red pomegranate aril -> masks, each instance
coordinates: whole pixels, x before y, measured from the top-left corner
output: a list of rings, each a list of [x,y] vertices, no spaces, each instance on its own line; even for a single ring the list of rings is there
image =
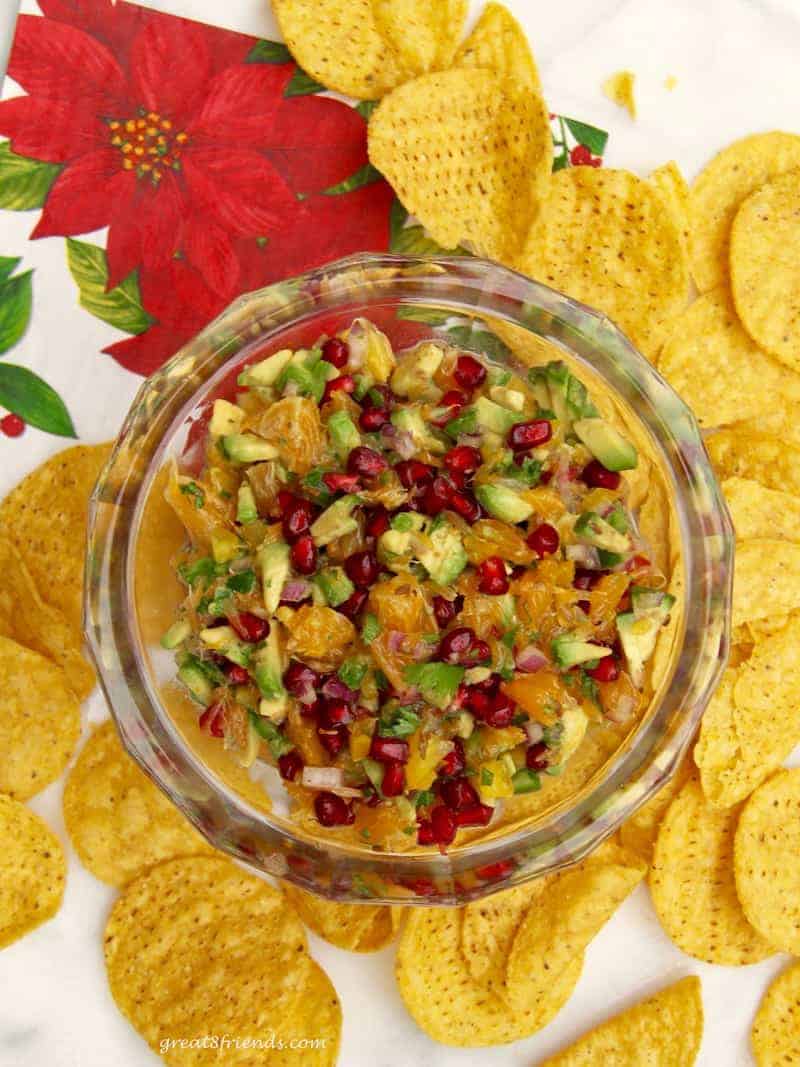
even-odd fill
[[[345,365],[349,357],[349,347],[347,343],[338,337],[333,337],[326,340],[322,346],[322,358],[334,366],[339,369]]]
[[[348,493],[355,492],[360,486],[359,478],[357,474],[346,474],[342,472],[330,472],[323,474],[322,479],[329,491],[333,493],[340,492]]]
[[[577,603],[577,607],[586,615],[590,614],[591,606],[590,601],[586,600],[580,600]]]
[[[317,794],[314,801],[315,814],[320,824],[327,827],[342,825],[350,825],[354,822],[355,818],[352,802],[331,792],[324,791]]]
[[[448,508],[453,492],[452,488],[445,478],[437,476],[426,490],[422,499],[422,509],[427,515],[434,516]]]
[[[459,663],[472,647],[476,639],[476,635],[472,629],[465,627],[458,627],[443,636],[439,644],[437,658],[445,662],[454,663]]]
[[[318,721],[321,711],[323,702],[321,698],[315,698],[312,703],[308,704],[301,701],[298,702],[300,714],[305,718],[312,719]]]
[[[489,805],[479,803],[475,805],[456,812],[455,817],[457,827],[478,826],[483,826],[488,825],[491,820],[495,810]]]
[[[325,386],[322,401],[324,405],[337,392],[341,391],[351,395],[354,392],[355,384],[353,377],[349,375],[343,375],[328,381]]]
[[[441,413],[431,417],[431,421],[439,427],[443,427],[460,413],[461,409],[468,403],[468,399],[466,395],[457,390],[449,390],[444,395],[437,406],[437,411]]]
[[[341,750],[348,740],[349,732],[345,724],[335,728],[329,729],[318,728],[317,734],[321,744],[332,757],[335,757]]]
[[[421,845],[429,845],[435,843],[435,836],[432,821],[428,819],[419,823],[417,833],[417,843]]]
[[[475,666],[491,658],[491,649],[487,642],[481,639],[475,639],[466,656],[462,658],[461,663],[465,666]]]
[[[349,473],[367,479],[373,479],[387,470],[389,465],[387,460],[380,452],[365,446],[359,446],[352,449],[348,457],[347,468]]]
[[[234,663],[228,663],[223,670],[229,682],[233,685],[244,685],[248,683],[250,677],[248,671],[241,665]]]
[[[447,779],[441,783],[439,791],[442,799],[446,806],[455,812],[479,803],[479,798],[475,789],[465,777]]]
[[[390,519],[389,514],[383,506],[366,512],[365,527],[365,535],[369,537],[376,538],[380,537],[390,526]]]
[[[472,356],[463,354],[457,358],[453,374],[454,378],[461,387],[470,391],[481,385],[485,379],[487,372],[485,366]]]
[[[480,592],[491,595],[504,595],[509,590],[509,582],[506,574],[504,561],[499,556],[492,556],[478,565],[479,581],[478,587]]]
[[[229,620],[230,624],[240,638],[245,641],[255,643],[263,640],[269,635],[270,625],[268,621],[254,614],[247,612],[243,612],[235,615],[231,615]]]
[[[390,737],[383,737],[375,733],[372,738],[369,753],[370,758],[383,762],[397,762],[405,765],[409,758],[409,743],[402,739]]]
[[[300,697],[312,689],[316,690],[321,684],[321,679],[318,673],[305,664],[297,660],[291,660],[288,665],[283,675],[283,682],[285,687],[291,695]]]
[[[603,657],[594,668],[589,669],[587,672],[597,683],[606,683],[615,681],[619,676],[619,666],[613,655]]]
[[[507,437],[508,444],[515,452],[538,447],[548,442],[552,436],[552,426],[550,420],[540,419],[515,424],[509,431]]]
[[[464,493],[456,492],[452,492],[450,499],[450,508],[463,518],[467,522],[471,524],[477,521],[481,515],[481,510],[480,506],[474,498]]]
[[[286,540],[291,542],[308,531],[313,518],[314,508],[310,501],[301,498],[295,497],[283,516],[282,521],[282,531]]]
[[[446,807],[444,805],[436,807],[432,810],[430,819],[435,843],[442,846],[450,844],[455,838],[457,827],[454,814]]]
[[[466,445],[459,445],[450,450],[443,458],[444,463],[449,471],[459,474],[472,474],[482,465],[482,457],[480,451],[476,448]]]
[[[394,469],[402,485],[406,488],[412,488],[419,485],[431,482],[434,476],[434,471],[432,467],[418,460],[411,459],[401,461],[394,465]]]
[[[366,433],[371,433],[379,431],[389,420],[389,413],[387,409],[380,407],[367,407],[359,414],[359,427]]]
[[[381,784],[381,791],[385,797],[394,797],[402,794],[404,790],[405,780],[405,775],[404,768],[402,763],[397,762],[395,763],[388,763],[385,768]]]
[[[433,609],[436,620],[440,628],[444,629],[455,617],[463,609],[464,597],[459,593],[452,601],[440,595],[433,596]]]
[[[283,489],[278,491],[277,497],[277,501],[281,514],[285,513],[290,507],[296,498],[289,490]]]
[[[453,750],[443,759],[440,768],[441,775],[453,776],[461,773],[465,769],[466,763],[465,752],[463,742],[460,738],[455,738]]]
[[[205,731],[218,738],[224,737],[224,706],[219,702],[215,702],[208,706],[201,715],[198,721],[200,729]]]
[[[546,555],[551,555],[557,551],[560,543],[560,538],[557,530],[551,525],[547,523],[541,523],[529,534],[526,540],[527,545],[541,558]]]
[[[501,729],[511,725],[515,712],[515,704],[504,694],[498,693],[492,701],[489,709],[483,716],[483,721],[488,725],[494,728]]]
[[[515,867],[514,861],[506,860],[475,869],[475,875],[482,880],[487,881],[495,881],[503,879],[507,877],[511,874]]]
[[[365,588],[374,583],[381,569],[376,556],[372,551],[364,550],[353,554],[344,561],[344,569],[346,574],[357,587]]]
[[[356,589],[347,600],[337,606],[336,610],[352,620],[356,618],[363,608],[367,599],[368,594],[365,589]]]
[[[489,696],[485,693],[475,687],[470,687],[466,702],[466,707],[481,720],[489,712],[491,704]]]
[[[576,568],[575,575],[572,583],[574,588],[587,591],[592,589],[604,572],[600,571],[594,571],[583,568]]]
[[[321,703],[319,714],[320,723],[323,729],[334,729],[353,721],[353,711],[349,704],[343,699],[324,699]]]
[[[548,765],[548,751],[547,746],[542,740],[529,746],[526,752],[526,768],[536,771],[544,770]]]
[[[310,534],[303,534],[291,546],[290,557],[293,568],[300,574],[307,575],[311,574],[315,571],[317,563],[317,549],[313,539]]]
[[[281,777],[286,780],[293,781],[301,774],[304,766],[304,762],[302,757],[296,749],[292,749],[291,751],[282,755],[278,759],[278,767]]]
[[[586,465],[581,474],[581,480],[590,487],[595,488],[601,488],[613,491],[619,488],[621,480],[621,476],[618,472],[610,471],[596,459]]]

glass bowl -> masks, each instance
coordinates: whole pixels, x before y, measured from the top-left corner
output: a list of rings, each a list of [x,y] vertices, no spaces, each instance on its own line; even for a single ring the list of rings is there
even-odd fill
[[[242,296],[141,387],[91,501],[85,601],[86,636],[123,743],[138,763],[214,846],[258,872],[272,874],[334,900],[439,904],[462,903],[582,859],[669,779],[686,751],[728,656],[733,530],[694,419],[687,407],[608,319],[589,308],[497,264],[466,256],[437,259],[365,254],[347,258],[288,281]],[[373,319],[399,349],[427,337],[446,337],[464,347],[489,351],[494,358],[532,363],[560,357],[615,410],[650,463],[648,521],[659,531],[659,548],[673,572],[671,587],[678,599],[669,626],[662,631],[654,665],[654,694],[647,711],[615,749],[580,759],[527,803],[519,803],[499,829],[452,845],[446,854],[409,845],[408,851],[389,852],[290,820],[275,771],[257,763],[248,773],[196,725],[196,717],[171,683],[175,664],[158,644],[182,595],[169,563],[184,534],[159,491],[166,463],[201,443],[205,416],[214,398],[233,395],[239,366],[283,348],[308,346],[319,336],[347,326],[357,315]]]

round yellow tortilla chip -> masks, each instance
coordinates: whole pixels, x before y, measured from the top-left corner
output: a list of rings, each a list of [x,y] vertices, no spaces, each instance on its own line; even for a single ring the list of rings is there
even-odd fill
[[[59,452],[29,474],[0,504],[0,530],[16,546],[33,578],[43,600],[59,609],[77,635],[81,634],[84,559],[88,516],[88,501],[102,467],[110,452],[110,443],[91,446],[81,445]]]
[[[63,799],[63,809],[66,829],[82,863],[97,878],[112,885],[123,886],[134,877],[160,862],[175,857],[214,851],[179,811],[139,768],[120,743],[113,722],[103,724],[89,737],[67,779]]]
[[[706,438],[705,444],[716,473],[722,480],[733,476],[753,479],[765,487],[800,495],[800,448],[770,433],[763,433],[750,428],[734,426],[714,433]]]
[[[284,887],[286,898],[304,923],[316,934],[341,949],[356,952],[371,952],[382,948],[393,939],[395,931],[392,919],[392,908],[380,905],[360,904],[343,904],[318,897],[287,883]]]
[[[508,890],[497,893],[468,905],[464,908],[461,948],[472,978],[500,996],[504,994],[506,963],[515,935],[526,914],[542,894],[548,879],[540,878]]]
[[[264,1042],[257,1055],[259,1065],[287,1064],[287,1052],[269,1045],[271,1035],[283,1041],[314,1038],[325,1045],[292,1054],[305,1065],[320,1067],[336,1063],[341,1025],[341,1008],[330,981],[308,955],[303,926],[280,892],[222,859],[199,857],[167,861],[128,884],[113,908],[105,932],[105,959],[110,989],[119,1008],[154,1050],[172,1067],[199,1067],[206,1064],[251,1065],[254,1061],[254,1048],[161,1048],[162,1041],[179,1037],[196,1044],[204,1035],[228,1035]]]
[[[784,491],[766,488],[754,480],[735,476],[724,480],[721,487],[739,540],[771,538],[790,541],[800,541],[800,499]]]
[[[520,1011],[512,1010],[506,1002],[493,994],[486,986],[473,980],[461,951],[463,910],[456,908],[418,908],[411,911],[399,940],[396,967],[396,977],[401,996],[414,1021],[432,1039],[446,1045],[462,1047],[481,1047],[515,1041],[542,1029],[560,1010],[569,998],[580,976],[583,961],[581,956],[572,961],[567,971],[552,980],[539,1001],[527,1003]]]
[[[734,858],[737,891],[744,911],[751,924],[774,946],[795,956],[800,956],[800,769],[781,771],[757,789],[744,806],[736,832]]]
[[[371,0],[376,27],[398,56],[402,67],[417,76],[433,70],[442,70],[450,66],[459,42],[468,6],[467,0],[439,0],[435,3],[420,4],[418,0]]]
[[[729,243],[731,228],[740,205],[752,192],[777,175],[800,166],[800,136],[781,132],[771,132],[747,137],[733,143],[712,159],[695,180],[690,190],[690,255],[692,274],[699,290],[706,291],[726,281],[728,277]]]
[[[641,806],[622,826],[619,833],[622,846],[631,851],[649,865],[652,861],[653,851],[663,817],[673,800],[681,790],[693,771],[693,763],[691,758],[686,756],[669,781],[652,797]]]
[[[77,743],[80,731],[80,708],[77,698],[69,687],[63,670],[42,656],[4,637],[0,637],[0,691],[3,695],[0,719],[0,791],[20,800],[27,800],[57,779],[64,769]]]
[[[800,1062],[800,963],[796,963],[782,972],[772,983],[763,998],[753,1023],[751,1034],[752,1048],[758,1067],[789,1067]]]
[[[472,31],[457,51],[452,65],[457,68],[474,67],[489,69],[537,92],[541,91],[539,74],[524,31],[510,12],[501,4],[489,1],[486,5]]]
[[[617,1067],[635,1067],[646,1064],[655,1067],[692,1067],[699,1051],[703,1033],[703,1010],[700,979],[693,976],[679,981],[606,1021],[584,1035],[573,1045],[543,1062],[539,1067],[597,1067],[603,1063]]]
[[[730,240],[731,287],[736,308],[747,331],[757,343],[793,370],[800,370],[800,277],[797,266],[800,255],[800,169],[777,176],[754,192],[742,202],[733,222]]]
[[[552,139],[546,106],[538,94],[518,88],[492,71],[479,69],[456,69],[420,77],[389,94],[369,118],[369,159],[391,183],[405,207],[418,217],[435,241],[450,250],[464,242],[480,253],[510,263],[536,214],[549,182],[552,160]]]
[[[731,966],[740,966],[757,962],[773,954],[775,950],[747,921],[736,894],[733,867],[734,836],[739,808],[719,812],[708,804],[698,782],[690,780],[670,806],[662,823],[656,843],[650,877],[650,887],[655,910],[666,933],[682,951],[705,962]]]
[[[66,875],[66,864],[62,848],[58,839],[41,819],[18,801],[0,794],[0,949],[12,943],[55,915],[61,905]]]
[[[531,229],[517,267],[532,277],[608,315],[646,356],[655,359],[670,329],[672,319],[686,304],[690,274],[678,224],[656,187],[626,171],[576,167],[555,173],[538,222]]]

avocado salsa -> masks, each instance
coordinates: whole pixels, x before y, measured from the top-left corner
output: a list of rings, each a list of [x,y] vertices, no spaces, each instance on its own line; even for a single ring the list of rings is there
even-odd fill
[[[544,777],[559,775],[591,729],[632,724],[649,698],[648,662],[674,602],[638,528],[625,473],[637,468],[637,449],[597,409],[583,384],[562,361],[518,369],[435,340],[398,352],[368,319],[356,319],[349,328],[306,349],[280,351],[240,371],[235,399],[214,401],[198,473],[171,469],[164,495],[184,526],[187,540],[173,562],[186,596],[161,645],[175,654],[178,682],[196,705],[199,725],[246,767],[272,765],[287,789],[294,816],[326,828],[353,827],[374,847],[400,842],[446,849],[464,828],[493,830],[506,799],[540,790]]]

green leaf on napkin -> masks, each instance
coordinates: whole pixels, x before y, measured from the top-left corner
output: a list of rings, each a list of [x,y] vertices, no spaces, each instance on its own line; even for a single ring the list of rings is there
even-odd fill
[[[21,261],[21,257],[10,257],[0,256],[0,283],[11,275]]]
[[[291,80],[285,89],[283,94],[285,98],[306,95],[317,93],[325,90],[324,86],[315,80],[298,66]]]
[[[367,163],[354,173],[347,178],[333,186],[323,190],[323,195],[338,195],[347,193],[377,181],[382,180],[382,175],[371,163]]]
[[[32,302],[31,270],[23,274],[8,278],[0,284],[0,354],[7,351],[18,342],[26,331],[30,318]],[[10,262],[15,264],[20,261],[8,260],[3,256],[3,262]]]
[[[80,304],[94,316],[129,334],[141,334],[154,322],[143,307],[136,272],[132,272],[114,289],[106,291],[108,272],[106,252],[103,248],[67,237],[67,255],[69,270],[78,287]]]
[[[579,143],[585,145],[595,156],[603,156],[608,138],[607,132],[585,123],[564,116],[564,122],[571,133]]]
[[[38,376],[26,368],[14,364],[0,363],[0,406],[20,416],[29,425],[58,436],[73,438],[77,436],[70,416],[58,393]]]
[[[291,55],[285,43],[263,39],[257,42],[248,54],[245,60],[246,63],[286,64],[293,61]]]
[[[0,208],[20,211],[40,208],[43,204],[51,186],[61,171],[61,166],[43,162],[18,155],[11,151],[9,143],[5,142],[0,145]]]

